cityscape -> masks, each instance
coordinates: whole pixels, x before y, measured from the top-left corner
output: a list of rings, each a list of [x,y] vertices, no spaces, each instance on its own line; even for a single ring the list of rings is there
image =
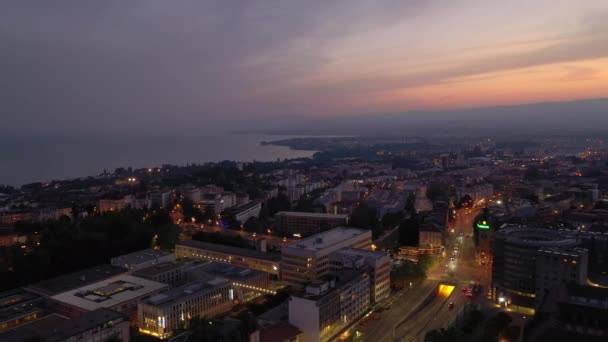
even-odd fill
[[[0,65],[2,98],[0,144],[0,342],[453,342],[608,341],[608,73],[608,4],[602,1],[575,2],[535,0],[512,6],[498,1],[430,1],[274,2],[134,1],[32,3],[19,1],[0,4],[0,39],[10,52]]]

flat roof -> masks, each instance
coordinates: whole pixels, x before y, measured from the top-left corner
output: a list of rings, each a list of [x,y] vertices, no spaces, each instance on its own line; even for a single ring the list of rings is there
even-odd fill
[[[355,248],[347,247],[339,250],[334,253],[351,256],[358,256],[377,259],[384,258],[390,258],[389,254],[385,252],[379,251],[373,251],[365,249],[361,249]]]
[[[93,283],[121,274],[126,273],[126,269],[106,264],[96,266],[45,280],[38,283],[27,286],[26,290],[45,295],[50,296],[73,289]]]
[[[220,277],[228,279],[232,281],[245,281],[259,276],[263,276],[268,273],[262,271],[256,270],[249,268],[223,264],[221,263],[210,262],[201,266],[197,269],[197,273],[200,272],[206,273],[213,276]]]
[[[65,317],[54,314],[50,315],[7,331],[0,335],[0,340],[10,342],[24,341],[37,338],[44,338],[44,341],[62,341],[68,338],[82,333],[108,322],[118,320],[128,321],[128,319],[124,314],[108,309],[102,308],[84,314],[79,317],[72,319],[66,319]]]
[[[324,218],[331,219],[344,219],[348,218],[348,215],[336,214],[318,213],[304,212],[282,211],[277,213],[274,215],[277,216],[301,217],[318,218],[322,219]]]
[[[102,308],[111,308],[124,302],[144,296],[154,292],[168,288],[169,285],[129,275],[119,275],[105,280],[72,290],[50,297],[52,300],[64,303],[90,311]]]
[[[152,261],[162,257],[164,257],[173,254],[168,252],[160,250],[146,249],[127,254],[118,256],[111,259],[112,264],[117,263],[121,265],[128,264],[126,265],[131,265],[143,263],[148,261]]]
[[[156,295],[149,298],[144,301],[145,304],[157,306],[179,301],[181,298],[186,297],[198,292],[211,290],[225,286],[229,283],[225,280],[218,277],[206,277],[206,278],[192,282],[187,284]]]
[[[262,259],[270,261],[281,261],[281,256],[269,253],[260,252],[255,250],[236,247],[205,242],[201,241],[191,240],[177,242],[176,246],[182,246],[207,250],[224,253],[226,254],[237,255],[252,258]]]
[[[150,277],[167,272],[172,270],[179,269],[189,264],[195,265],[197,261],[189,260],[178,260],[176,261],[165,262],[138,270],[132,273],[134,276],[145,277]],[[202,260],[197,262],[202,263]]]
[[[343,227],[339,227],[326,231],[320,233],[298,241],[290,244],[284,247],[291,248],[302,249],[304,250],[315,251],[333,246],[353,237],[360,236],[366,233],[371,235],[371,231],[357,228]]]

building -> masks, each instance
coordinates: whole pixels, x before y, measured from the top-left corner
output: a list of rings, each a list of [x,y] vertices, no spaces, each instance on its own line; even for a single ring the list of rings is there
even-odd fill
[[[17,342],[34,341],[57,342],[63,341],[74,342],[105,341],[112,339],[116,339],[125,342],[130,342],[129,323],[128,317],[115,311],[107,309],[98,309],[73,319],[67,319],[61,316],[53,314],[19,327],[0,334],[0,340],[6,342]]]
[[[331,255],[331,262],[337,270],[342,268],[368,270],[370,277],[370,299],[373,304],[387,298],[390,294],[390,283],[391,259],[389,255],[384,252],[350,248],[345,248],[336,252]]]
[[[255,217],[255,218],[259,217],[261,209],[261,202],[251,202],[244,204],[232,207],[233,208],[228,209],[228,215],[234,215],[235,220],[242,224],[251,218]]]
[[[266,294],[277,294],[271,287],[269,273],[248,268],[212,262],[202,265],[195,270],[196,274],[191,274],[192,278],[203,277],[207,277],[222,278],[229,282],[234,298],[242,302],[245,302]]]
[[[175,286],[182,285],[192,279],[191,273],[197,273],[205,263],[204,261],[196,260],[196,261],[185,259],[175,261],[162,263],[138,270],[132,273],[132,275],[146,279]]]
[[[169,285],[129,275],[120,275],[102,281],[55,295],[49,298],[49,308],[59,314],[68,317],[73,318],[78,317],[87,312],[93,311],[102,308],[108,308],[126,314],[132,322],[136,322],[137,304],[141,301],[168,289]]]
[[[536,325],[536,329],[534,329],[527,334],[532,337],[527,339],[532,342],[553,341],[605,341],[608,337],[608,315],[606,315],[608,308],[608,288],[602,287],[588,286],[568,285],[559,287],[554,302],[551,306],[551,310],[544,316],[547,316],[546,324]]]
[[[164,251],[151,249],[147,249],[139,251],[115,257],[111,259],[111,265],[125,268],[131,271],[135,271],[162,263],[174,261],[175,259],[175,254]]]
[[[110,199],[100,199],[98,204],[97,211],[101,213],[112,211],[120,211],[133,206],[134,200],[134,196],[130,195],[127,195],[122,198]]]
[[[302,285],[319,279],[323,276],[331,273],[330,254],[343,248],[347,247],[351,247],[370,250],[372,242],[371,235],[371,230],[366,230],[355,228],[338,227],[304,239],[282,247],[282,280],[294,284]]]
[[[253,250],[192,240],[178,242],[175,247],[175,254],[178,259],[185,258],[202,260],[234,265],[253,269],[263,271],[278,277],[280,273],[280,256],[269,253],[260,252]]]
[[[316,213],[290,212],[283,211],[285,212],[279,212],[274,216],[275,220],[275,228],[277,233],[284,236],[293,236],[306,237],[320,233],[340,226],[344,226],[348,224],[348,215],[343,215]]]
[[[173,193],[174,192],[166,190],[168,191],[157,190],[150,193],[150,202],[152,207],[155,208],[155,207],[162,208],[167,208],[172,205],[173,201]]]
[[[0,246],[10,246],[19,243],[23,244],[23,243],[27,242],[27,235],[21,235],[15,231],[15,227],[0,227]]]
[[[587,283],[588,263],[588,249],[578,247],[572,248],[548,247],[542,247],[538,252],[536,262],[536,297],[537,307],[540,307],[550,291],[559,289],[563,285],[567,284],[574,285],[583,285]]]
[[[302,342],[320,342],[331,341],[356,321],[368,312],[370,305],[370,285],[369,276],[366,272],[359,270],[346,270],[336,274],[336,278],[329,281],[316,282],[306,287],[305,295],[293,295],[289,301],[289,323],[302,331]]]
[[[29,285],[24,290],[46,297],[49,297],[54,295],[85,286],[105,280],[122,274],[126,274],[126,269],[106,264],[96,266],[45,280],[41,282]]]
[[[259,332],[259,342],[302,342],[303,338],[302,331],[286,322],[278,322],[280,323],[272,324],[260,327]]]
[[[35,294],[18,289],[0,293],[0,333],[19,326],[26,323],[36,320],[45,315],[45,311],[42,306],[42,298]]]
[[[574,234],[567,231],[560,231],[543,228],[534,228],[511,226],[499,230],[494,233],[493,245],[492,294],[496,302],[508,306],[525,314],[533,314],[541,302],[537,299],[537,289],[540,283],[544,287],[538,290],[544,292],[545,284],[549,285],[553,283],[571,283],[570,274],[573,268],[575,273],[586,272],[587,263],[582,261],[587,258],[580,252],[575,249],[579,244]],[[562,265],[552,264],[545,258],[554,258],[550,251],[559,251],[563,253],[577,253],[579,257],[561,257],[555,256]],[[567,274],[555,271],[557,267],[566,267],[570,268]],[[537,274],[538,269],[543,274]],[[567,264],[561,259],[568,260]],[[543,278],[537,282],[538,277]],[[547,282],[543,280],[548,276]],[[572,260],[577,261],[573,265]]]
[[[204,279],[153,296],[143,301],[138,305],[137,318],[140,333],[146,334],[161,338],[166,338],[171,336],[174,330],[181,326],[187,327],[190,317],[212,317],[221,314],[230,310],[234,296],[229,284],[226,280],[220,278]]]

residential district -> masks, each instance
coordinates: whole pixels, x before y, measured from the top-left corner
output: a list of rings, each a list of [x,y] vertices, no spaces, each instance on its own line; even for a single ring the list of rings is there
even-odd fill
[[[280,142],[321,151],[312,158],[243,163],[227,162],[182,166],[165,165],[142,169],[121,168],[91,177],[0,188],[0,341],[206,341],[263,342],[376,341],[608,341],[608,150],[601,139],[531,137],[510,141],[496,141],[486,138],[438,139],[431,142],[407,138],[367,140],[348,138],[320,138]]]

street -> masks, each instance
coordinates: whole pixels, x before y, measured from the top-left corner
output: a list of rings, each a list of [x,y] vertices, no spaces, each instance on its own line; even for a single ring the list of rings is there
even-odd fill
[[[372,313],[372,319],[357,327],[363,334],[363,340],[376,342],[395,341],[423,341],[427,331],[446,327],[454,320],[467,303],[474,302],[479,304],[487,301],[485,295],[491,278],[490,265],[482,265],[476,256],[473,235],[473,219],[479,214],[480,209],[464,209],[457,210],[456,220],[450,225],[446,245],[446,252],[444,257],[440,259],[439,265],[429,272],[425,281],[411,289],[402,291],[390,297],[390,308],[379,313]],[[478,282],[482,289],[471,298],[467,297],[462,290],[472,281]],[[454,285],[453,291],[437,291],[438,284]]]

